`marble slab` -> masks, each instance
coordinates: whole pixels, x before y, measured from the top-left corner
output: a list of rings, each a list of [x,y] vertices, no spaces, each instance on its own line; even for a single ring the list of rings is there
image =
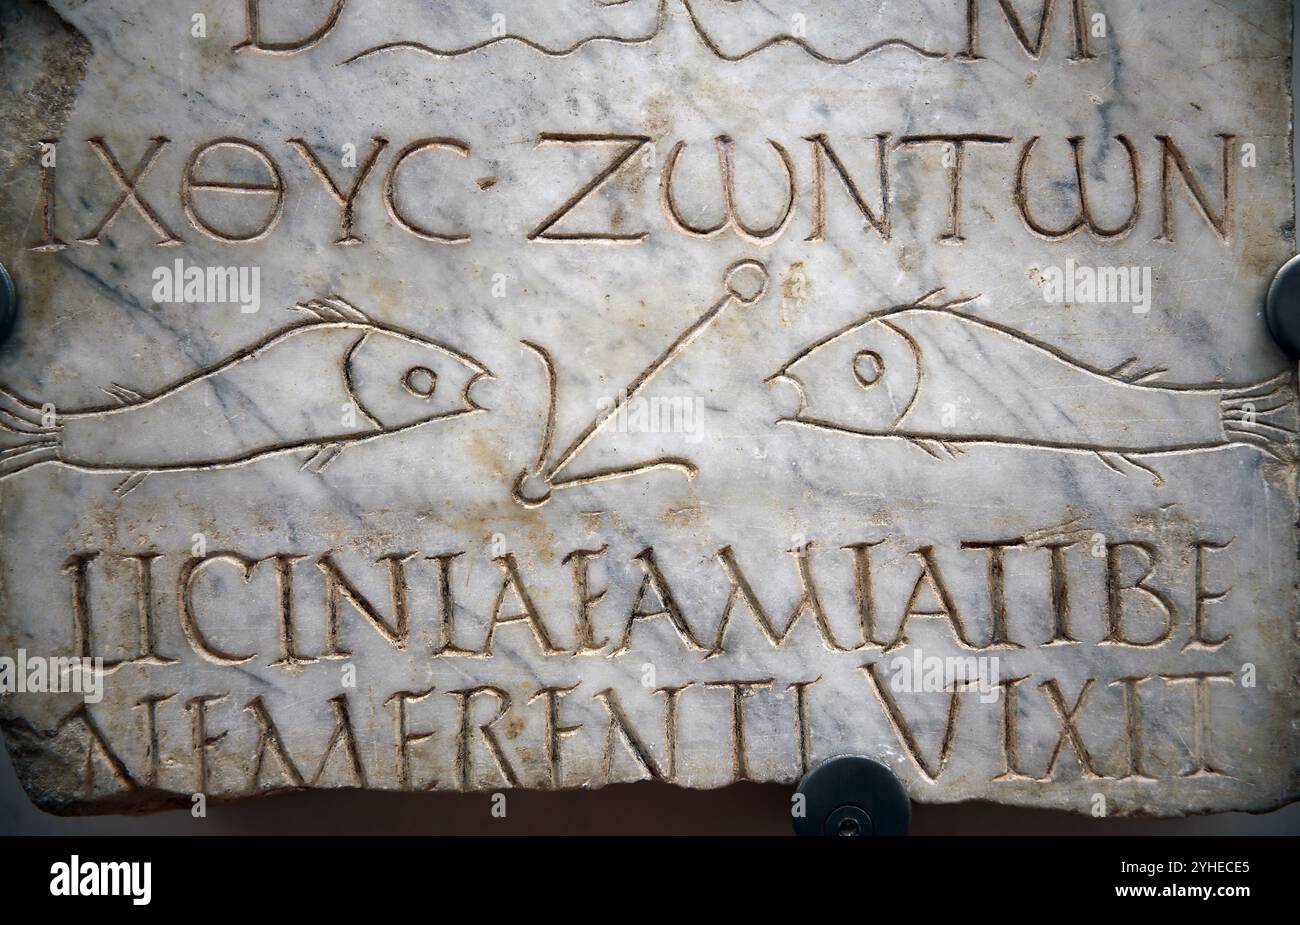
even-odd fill
[[[303,788],[487,791],[589,787],[651,779],[708,789],[742,780],[791,783],[831,755],[864,754],[888,765],[918,802],[982,800],[1100,815],[1265,811],[1297,798],[1296,368],[1268,339],[1261,308],[1272,275],[1294,251],[1289,3],[1279,0],[911,0],[907,2],[708,0],[286,0],[177,4],[130,0],[16,0],[1,11],[0,257],[22,298],[18,324],[0,356],[0,725],[24,788],[50,812],[215,811],[220,802]]]

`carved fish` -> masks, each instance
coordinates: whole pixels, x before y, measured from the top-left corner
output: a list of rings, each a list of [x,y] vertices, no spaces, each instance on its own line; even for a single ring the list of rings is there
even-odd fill
[[[482,410],[470,395],[475,383],[492,375],[480,362],[447,346],[414,333],[379,323],[337,297],[295,305],[306,318],[221,361],[156,391],[144,394],[114,383],[104,389],[114,402],[70,411],[53,411],[0,388],[0,479],[39,465],[56,464],[80,471],[121,473],[127,476],[117,489],[125,494],[152,472],[209,470],[238,466],[269,457],[296,452],[304,453],[303,467],[320,471],[346,447]]]
[[[974,444],[1022,446],[1095,454],[1116,472],[1128,463],[1161,478],[1139,459],[1246,446],[1283,461],[1294,459],[1296,390],[1292,371],[1248,386],[1158,384],[1166,369],[1136,369],[1136,357],[1110,370],[1096,369],[1008,327],[959,312],[972,298],[934,305],[937,290],[912,303],[875,312],[803,350],[769,380],[791,383],[799,392],[799,410],[784,422],[871,438],[893,438],[909,441],[933,456],[953,455]]]

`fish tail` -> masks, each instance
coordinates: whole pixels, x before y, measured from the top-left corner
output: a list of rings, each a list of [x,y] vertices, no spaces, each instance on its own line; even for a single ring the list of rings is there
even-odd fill
[[[62,427],[53,417],[34,404],[0,387],[0,480],[40,464],[59,460],[62,443]]]
[[[1225,391],[1220,398],[1220,416],[1225,435],[1230,443],[1249,445],[1272,457],[1287,462],[1295,462],[1300,456],[1297,452],[1297,441],[1300,435],[1296,428],[1298,399],[1294,373],[1288,372],[1271,379],[1249,386]]]

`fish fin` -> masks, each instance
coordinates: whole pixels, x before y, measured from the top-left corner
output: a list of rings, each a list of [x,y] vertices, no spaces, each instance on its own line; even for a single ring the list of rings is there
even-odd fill
[[[325,300],[336,312],[348,320],[363,323],[371,322],[370,317],[363,311],[339,296],[333,295]]]
[[[1165,484],[1163,476],[1155,469],[1147,464],[1142,462],[1132,455],[1120,452],[1106,451],[1096,451],[1095,454],[1106,467],[1117,474],[1127,477],[1129,473],[1124,469],[1123,464],[1151,475],[1153,485],[1158,486]]]
[[[1233,400],[1249,400],[1268,394],[1272,394],[1282,390],[1289,389],[1294,397],[1295,372],[1288,370],[1269,379],[1242,387],[1225,388],[1222,393],[1224,401]]]
[[[333,295],[320,299],[316,299],[294,305],[292,309],[314,317],[319,321],[329,323],[340,322],[371,323],[369,316],[360,309],[338,296]]]
[[[0,480],[41,464],[60,461],[58,443],[20,447],[12,447],[0,452]]]
[[[968,296],[962,296],[943,302],[937,302],[933,301],[946,292],[946,288],[940,287],[927,292],[908,307],[927,308],[946,311],[954,311],[973,303],[979,299],[980,295]]]
[[[10,433],[41,433],[57,429],[57,424],[51,425],[47,424],[45,410],[0,386],[0,430]]]
[[[45,423],[47,418],[39,407],[0,387],[0,479],[40,464],[59,460],[62,441],[62,428],[56,421],[51,426]]]
[[[1252,446],[1267,455],[1282,462],[1293,463],[1297,461],[1297,440],[1300,436],[1296,429],[1296,411],[1300,404],[1293,374],[1288,372],[1271,379],[1249,386],[1224,391],[1220,401],[1220,417],[1226,439],[1231,444]]]
[[[1249,446],[1280,462],[1294,464],[1298,461],[1294,436],[1283,439],[1273,433],[1271,429],[1265,429],[1257,426],[1249,428],[1225,427],[1225,435],[1230,445]]]
[[[316,449],[305,459],[299,471],[307,470],[319,475],[342,453],[343,445],[338,443],[330,443]]]
[[[924,307],[929,302],[945,292],[947,290],[943,287],[939,287],[930,290],[921,296],[911,304],[915,307]]]
[[[1111,369],[1105,371],[1107,375],[1120,379],[1126,379],[1126,372],[1138,361],[1138,357],[1130,357]]]
[[[943,458],[935,447],[943,446],[936,441],[917,438],[905,438],[909,444],[921,450],[932,458],[942,461]]]
[[[1134,456],[1125,454],[1120,454],[1120,458],[1130,465],[1151,475],[1153,485],[1159,487],[1165,485],[1165,479],[1156,469],[1138,459]]]
[[[124,406],[140,401],[144,398],[141,394],[133,390],[115,383],[111,383],[106,387],[102,387],[101,390]]]
[[[114,489],[114,494],[123,497],[130,493],[140,486],[148,477],[151,473],[147,471],[133,473],[125,477]]]
[[[1138,361],[1138,357],[1131,357],[1106,372],[1106,374],[1120,381],[1132,384],[1142,384],[1157,380],[1168,372],[1167,367],[1134,368]]]
[[[1143,384],[1157,380],[1168,372],[1167,367],[1154,367],[1147,369],[1134,372],[1128,381],[1134,384]]]
[[[1097,457],[1106,467],[1119,474],[1123,474],[1123,470],[1119,467],[1116,454],[1098,451],[1095,454]]]
[[[922,448],[937,459],[942,459],[941,453],[949,459],[955,459],[967,451],[960,446],[940,439],[921,439]]]

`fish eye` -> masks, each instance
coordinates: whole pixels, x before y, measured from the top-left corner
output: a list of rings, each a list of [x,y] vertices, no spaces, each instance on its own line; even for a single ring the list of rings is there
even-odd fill
[[[868,388],[877,383],[883,374],[884,370],[884,362],[880,355],[873,351],[863,350],[854,356],[852,365],[855,378],[863,388]]]
[[[402,383],[404,387],[409,393],[418,398],[427,399],[431,397],[436,389],[437,379],[437,374],[428,368],[421,366],[416,366],[408,370],[403,378]]]

